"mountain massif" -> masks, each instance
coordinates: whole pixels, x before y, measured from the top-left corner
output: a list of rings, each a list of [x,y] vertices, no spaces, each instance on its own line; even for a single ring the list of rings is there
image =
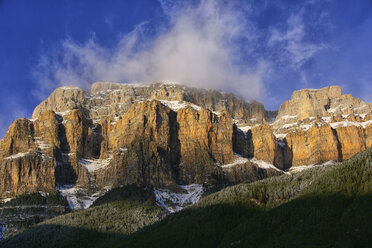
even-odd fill
[[[154,189],[157,204],[164,207],[167,199],[164,192],[175,193],[181,191],[190,196],[197,191],[206,194],[234,184],[251,182],[270,177],[291,173],[325,163],[344,161],[372,146],[372,105],[341,92],[340,86],[332,86],[317,90],[300,90],[293,93],[291,99],[283,103],[278,112],[265,110],[263,105],[254,101],[249,102],[232,94],[168,83],[134,84],[94,83],[89,91],[74,87],[62,87],[57,89],[35,109],[31,119],[19,119],[13,122],[0,144],[0,198],[8,201],[12,198],[39,192],[50,194],[60,193],[67,201],[70,209],[85,209],[112,189],[131,186]],[[181,207],[167,208],[168,213],[181,209],[185,202],[178,199]],[[201,185],[202,189],[190,187],[184,185]],[[189,198],[191,204],[199,199]]]

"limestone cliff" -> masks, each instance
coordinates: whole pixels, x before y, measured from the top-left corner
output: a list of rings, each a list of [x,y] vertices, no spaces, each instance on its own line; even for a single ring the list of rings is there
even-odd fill
[[[303,90],[293,93],[292,99],[283,104],[274,123],[266,123],[273,116],[257,102],[248,103],[236,96],[211,90],[190,88],[180,85],[155,83],[146,85],[132,85],[95,83],[90,92],[74,87],[62,87],[57,89],[34,110],[33,119],[18,119],[10,126],[6,135],[0,142],[0,198],[7,198],[28,192],[49,191],[59,188],[83,189],[91,196],[110,188],[130,184],[145,185],[153,187],[172,187],[177,184],[204,184],[227,185],[242,182],[248,182],[283,173],[292,166],[316,164],[331,160],[340,161],[348,158],[372,145],[372,113],[370,105],[348,95],[342,95],[340,88],[333,86],[318,90]]]
[[[183,85],[165,83],[137,84],[102,83],[98,82],[92,85],[90,92],[84,90],[76,87],[61,87],[57,89],[44,101],[34,110],[33,117],[35,119],[43,112],[47,110],[52,110],[56,112],[64,112],[73,109],[79,109],[87,116],[93,120],[99,120],[108,116],[114,117],[123,115],[131,106],[134,102],[153,99],[160,100],[185,102],[189,102],[216,112],[228,112],[234,119],[242,121],[250,121],[261,123],[266,120],[269,121],[275,116],[275,112],[265,110],[263,104],[255,101],[247,102],[243,99],[232,94],[219,92],[214,90],[187,87]]]
[[[22,119],[15,121],[0,144],[1,152],[1,163],[0,172],[4,181],[1,186],[2,197],[9,197],[27,192],[33,192],[39,190],[48,191],[53,190],[56,186],[71,185],[86,189],[91,192],[96,192],[106,187],[116,187],[127,184],[149,185],[159,187],[165,187],[174,184],[206,183],[211,180],[217,182],[223,177],[222,169],[217,165],[230,162],[233,158],[232,138],[233,124],[231,116],[227,113],[216,114],[210,110],[198,107],[187,106],[176,111],[159,101],[155,100],[136,102],[122,115],[113,118],[109,115],[93,122],[80,108],[55,113],[51,109],[41,113],[33,120]]]
[[[332,160],[340,161],[341,159],[339,152],[339,143],[336,136],[333,131],[329,124],[320,127],[314,126],[307,131],[300,131],[297,133],[289,133],[285,138],[292,152],[293,155],[292,166],[301,165],[321,163]]]
[[[2,198],[7,198],[19,194],[41,190],[47,191],[54,190],[55,182],[54,174],[56,165],[56,160],[54,156],[50,156],[54,151],[52,146],[49,153],[45,152],[44,145],[39,139],[35,139],[36,135],[40,134],[39,126],[43,124],[37,123],[36,129],[32,122],[24,118],[15,121],[10,127],[4,139],[0,141],[0,196]],[[49,139],[53,139],[50,135]]]
[[[316,90],[312,90],[306,89],[293,92],[291,100],[284,102],[281,106],[275,121],[272,126],[276,134],[281,135],[301,129],[307,131],[313,124],[318,122],[329,123],[333,123],[346,121],[353,122],[364,122],[370,120],[367,115],[372,114],[372,105],[365,102],[360,99],[355,98],[349,94],[342,94],[341,88],[338,86],[331,86]]]
[[[288,143],[293,155],[293,166],[299,165],[319,163],[329,160],[341,161],[347,159],[371,146],[369,131],[372,123],[372,105],[355,98],[348,94],[342,94],[340,86],[331,86],[316,90],[300,90],[293,93],[291,99],[283,103],[276,119],[271,125],[277,138]]]

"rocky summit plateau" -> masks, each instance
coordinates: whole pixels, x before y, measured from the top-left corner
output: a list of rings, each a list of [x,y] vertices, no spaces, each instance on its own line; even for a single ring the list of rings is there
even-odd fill
[[[99,82],[93,84],[89,92],[77,87],[60,87],[35,108],[31,119],[22,118],[14,121],[10,126],[5,136],[0,142],[0,198],[5,202],[22,195],[36,193],[45,194],[60,193],[67,201],[69,210],[86,209],[98,198],[113,189],[131,185],[144,186],[153,190],[158,205],[164,207],[168,214],[177,211],[189,204],[193,204],[204,194],[232,185],[287,174],[292,174],[304,169],[346,160],[372,146],[372,104],[342,93],[340,87],[332,86],[319,89],[306,89],[293,92],[291,99],[283,103],[278,111],[265,110],[264,105],[255,101],[248,102],[233,94],[170,83],[126,84]]]

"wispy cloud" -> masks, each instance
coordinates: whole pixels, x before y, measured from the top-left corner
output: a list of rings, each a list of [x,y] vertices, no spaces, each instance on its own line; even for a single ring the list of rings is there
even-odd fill
[[[238,89],[245,92],[246,98],[258,98],[262,90],[261,72],[257,66],[248,66],[243,61],[237,43],[243,39],[250,41],[256,36],[255,31],[249,24],[243,13],[233,4],[223,4],[212,1],[202,1],[196,5],[186,5],[181,8],[171,7],[162,1],[163,8],[169,17],[169,28],[160,28],[154,37],[147,37],[148,23],[139,24],[131,33],[124,35],[114,49],[101,47],[93,38],[83,44],[79,44],[70,39],[62,42],[61,50],[53,54],[48,53],[41,58],[40,63],[35,73],[38,82],[42,83],[47,93],[50,89],[62,84],[76,84],[83,87],[88,87],[91,82],[98,81],[136,82],[157,81],[161,80],[174,81],[198,86],[222,89]]]
[[[280,54],[280,60],[283,62],[290,62],[290,64],[293,68],[297,69],[301,68],[304,64],[318,52],[326,47],[322,44],[314,44],[310,42],[305,41],[306,32],[305,31],[305,26],[303,20],[303,13],[301,12],[296,14],[291,15],[287,22],[287,24],[284,29],[280,30],[277,28],[272,28],[269,40],[269,45],[273,47],[279,48]]]
[[[145,22],[138,25],[129,33],[122,36],[117,45],[109,48],[102,46],[93,38],[82,44],[76,42],[70,38],[62,41],[60,48],[53,52],[48,52],[41,57],[40,62],[34,73],[37,82],[41,83],[43,91],[36,92],[42,98],[57,86],[65,84],[73,84],[86,88],[95,81],[136,82],[163,81],[173,81],[195,86],[219,89],[237,93],[248,99],[262,100],[267,89],[279,63],[296,70],[305,78],[305,74],[301,72],[302,66],[324,47],[306,40],[306,32],[303,17],[303,12],[290,14],[280,27],[274,26],[263,29],[259,29],[256,17],[267,7],[267,3],[259,5],[253,1],[216,1],[206,0],[185,2],[178,1],[163,0],[159,1],[167,19],[167,24],[160,23],[154,31],[154,23]]]

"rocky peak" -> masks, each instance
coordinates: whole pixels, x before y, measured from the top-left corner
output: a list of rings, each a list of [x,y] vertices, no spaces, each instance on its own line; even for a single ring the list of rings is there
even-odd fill
[[[332,126],[339,125],[351,125],[355,122],[362,123],[370,120],[370,116],[372,113],[372,105],[365,102],[360,99],[355,98],[349,94],[342,94],[341,88],[338,86],[330,86],[318,90],[310,89],[305,89],[293,92],[291,99],[284,102],[281,106],[275,121],[272,126],[276,134],[283,136],[287,133],[295,131],[298,129],[307,130],[317,122],[319,126],[328,123],[339,123]]]
[[[314,99],[318,101],[332,99],[340,97],[342,95],[342,91],[340,87],[338,86],[328,86],[330,87],[326,87],[319,89],[304,89],[292,92],[291,100],[301,99],[310,98]]]
[[[342,95],[340,86],[330,86],[317,90],[309,89],[305,89],[293,92],[292,95],[291,100],[285,102],[281,105],[276,121],[283,119],[287,120],[289,116],[294,117],[290,119],[300,120],[305,119],[311,117],[324,116],[328,116],[327,109],[329,109],[330,105],[334,103],[336,99],[340,98]]]
[[[0,198],[11,197],[27,192],[60,190],[64,192],[83,192],[89,197],[95,197],[109,188],[127,184],[147,185],[153,187],[172,187],[178,184],[201,184],[220,185],[255,180],[268,176],[280,174],[294,166],[322,163],[331,160],[340,161],[348,158],[372,145],[372,106],[349,95],[342,95],[340,87],[334,86],[317,90],[303,90],[294,92],[291,99],[282,105],[275,122],[269,125],[265,119],[274,117],[258,102],[247,102],[237,96],[212,90],[198,89],[170,83],[132,84],[95,83],[89,92],[76,87],[62,87],[57,89],[34,110],[33,119],[18,119],[11,125],[4,139],[0,141]]]
[[[129,84],[109,83],[97,82],[92,85],[90,92],[81,89],[76,87],[61,87],[57,89],[44,101],[34,110],[33,117],[35,119],[43,112],[50,110],[60,113],[73,109],[80,109],[86,116],[94,121],[98,121],[109,116],[113,117],[122,115],[126,113],[134,102],[154,99],[159,100],[187,102],[218,112],[226,111],[235,119],[242,122],[251,121],[257,123],[261,123],[271,120],[273,113],[265,110],[263,104],[255,101],[247,102],[244,99],[229,93],[223,93],[213,90],[188,87],[183,85],[171,83]]]

